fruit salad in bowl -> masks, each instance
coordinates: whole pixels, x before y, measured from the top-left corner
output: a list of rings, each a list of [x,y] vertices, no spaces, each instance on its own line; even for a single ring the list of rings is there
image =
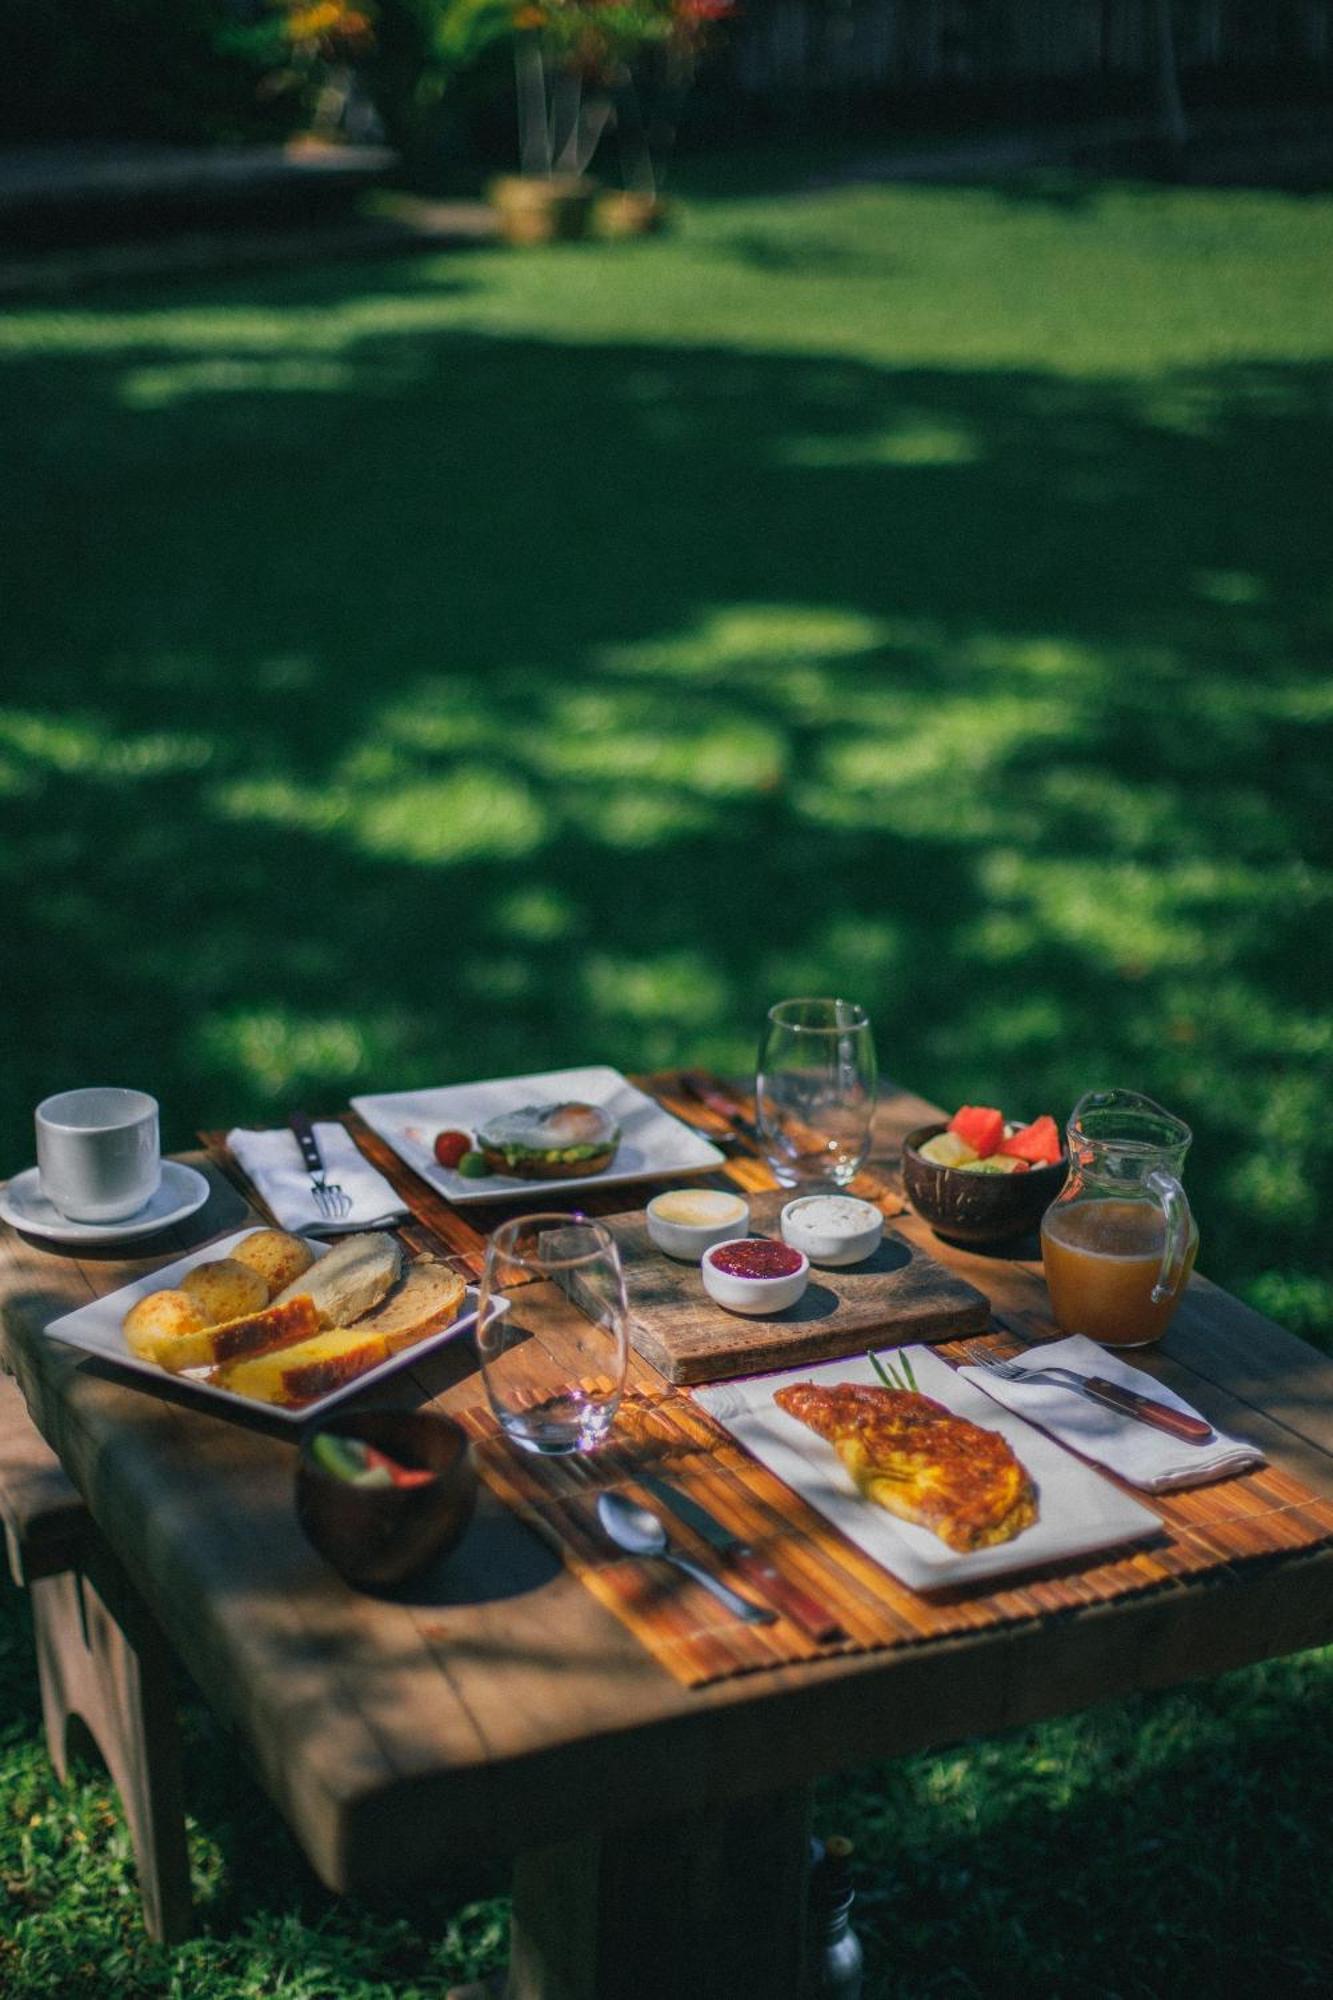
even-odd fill
[[[903,1182],[912,1207],[943,1237],[973,1246],[999,1243],[1031,1234],[1066,1181],[1068,1161],[1055,1119],[1047,1113],[1031,1121],[1008,1118],[996,1107],[964,1105],[949,1121],[922,1126],[907,1135],[903,1143]]]

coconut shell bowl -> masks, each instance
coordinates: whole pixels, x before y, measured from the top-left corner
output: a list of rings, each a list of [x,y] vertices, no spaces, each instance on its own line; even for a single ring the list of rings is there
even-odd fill
[[[331,1418],[302,1437],[296,1480],[296,1512],[307,1537],[349,1584],[367,1591],[387,1591],[404,1584],[459,1543],[470,1522],[476,1500],[476,1477],[465,1432],[447,1417],[422,1411],[364,1411]],[[322,1433],[363,1441],[403,1466],[432,1476],[412,1485],[360,1486],[322,1467],[313,1451],[314,1440]]]
[[[1002,1174],[977,1173],[961,1167],[945,1167],[921,1156],[919,1148],[948,1128],[941,1121],[909,1131],[902,1144],[902,1176],[906,1194],[915,1212],[945,1240],[976,1247],[1002,1244],[1033,1234],[1067,1179],[1068,1157],[1050,1165],[1034,1165],[1025,1172]]]

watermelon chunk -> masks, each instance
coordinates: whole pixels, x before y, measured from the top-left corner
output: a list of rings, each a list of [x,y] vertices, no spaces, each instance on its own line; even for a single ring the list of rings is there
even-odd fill
[[[1011,1136],[1003,1139],[998,1148],[999,1152],[1034,1165],[1057,1164],[1062,1156],[1062,1147],[1059,1132],[1052,1116],[1043,1115]]]
[[[999,1150],[1004,1134],[1004,1116],[997,1108],[962,1106],[950,1122],[948,1129],[956,1134],[970,1146],[979,1158],[985,1159]]]
[[[413,1468],[405,1466],[373,1446],[365,1445],[366,1460],[373,1470],[384,1473],[396,1488],[413,1487],[430,1483],[437,1475],[430,1470],[423,1468]]]

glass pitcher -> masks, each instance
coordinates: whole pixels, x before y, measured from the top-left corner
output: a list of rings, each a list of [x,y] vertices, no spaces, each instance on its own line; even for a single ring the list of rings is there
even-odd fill
[[[1042,1219],[1041,1235],[1044,1269],[1055,1318],[1064,1332],[1084,1334],[1112,1348],[1142,1346],[1161,1338],[1185,1288],[1197,1253],[1198,1233],[1180,1178],[1192,1134],[1188,1126],[1147,1097],[1127,1090],[1085,1093],[1067,1124],[1071,1170],[1065,1187]]]

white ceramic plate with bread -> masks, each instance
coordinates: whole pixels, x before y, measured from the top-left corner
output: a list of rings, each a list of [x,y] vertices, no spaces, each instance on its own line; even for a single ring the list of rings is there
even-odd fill
[[[407,1261],[397,1241],[383,1232],[368,1232],[333,1243],[252,1227],[233,1233],[50,1323],[47,1335],[150,1380],[182,1383],[205,1398],[302,1426],[347,1397],[416,1361],[477,1322],[477,1294],[449,1266],[429,1260]]]

